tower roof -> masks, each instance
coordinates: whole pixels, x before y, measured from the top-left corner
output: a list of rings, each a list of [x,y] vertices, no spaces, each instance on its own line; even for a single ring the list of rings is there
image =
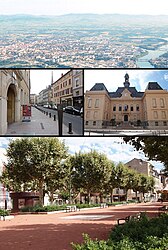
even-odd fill
[[[147,86],[146,90],[163,90],[160,85],[156,82],[149,82]]]
[[[95,83],[95,85],[89,90],[92,91],[103,91],[104,90],[108,92],[107,88],[105,87],[104,83]]]

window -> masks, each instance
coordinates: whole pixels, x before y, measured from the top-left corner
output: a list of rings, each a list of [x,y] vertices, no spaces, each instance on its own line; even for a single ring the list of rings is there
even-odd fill
[[[130,109],[131,109],[132,112],[133,110],[133,106],[132,104]]]
[[[71,79],[69,79],[69,85],[71,85]]]
[[[76,91],[76,96],[79,96],[79,91]]]
[[[91,108],[92,103],[92,99],[88,99],[88,108]]]
[[[96,99],[95,102],[95,108],[98,108],[99,106],[99,99]]]
[[[113,111],[116,111],[116,105],[113,106]]]
[[[128,105],[124,105],[124,111],[128,111]]]
[[[167,122],[165,121],[163,121],[163,126],[167,126]]]
[[[75,86],[78,87],[79,85],[79,79],[76,79],[75,82]]]
[[[164,111],[162,111],[162,118],[165,119],[166,117],[166,112]]]
[[[156,111],[154,111],[154,119],[157,119],[158,117],[158,112]]]
[[[88,121],[87,122],[86,120],[85,125],[88,125]]]
[[[152,107],[155,108],[157,107],[156,103],[156,99],[154,97],[152,100]]]
[[[158,126],[158,122],[155,122],[155,126]]]
[[[122,107],[123,106],[119,105],[119,111],[122,111]]]
[[[139,105],[136,106],[136,111],[137,111],[141,110],[139,109]]]
[[[164,103],[164,99],[162,98],[160,98],[160,105],[163,109],[164,105],[165,107]]]
[[[96,126],[96,121],[93,121],[93,126]]]

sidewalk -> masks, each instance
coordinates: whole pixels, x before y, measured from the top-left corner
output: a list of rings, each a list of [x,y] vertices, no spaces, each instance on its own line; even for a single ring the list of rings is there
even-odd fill
[[[32,107],[32,114],[31,121],[29,122],[22,122],[22,121],[14,123],[9,125],[8,128],[6,135],[8,136],[15,135],[58,135],[58,120],[57,118],[55,122],[52,116],[50,119],[49,116],[46,115],[37,109]],[[63,133],[63,135],[69,135],[68,132],[68,127],[63,124],[63,129],[62,127]],[[73,135],[75,134],[76,135],[74,132]]]
[[[133,204],[125,205],[117,207],[112,207],[100,209],[101,208],[95,208],[91,210],[80,211],[67,213],[65,212],[54,214],[47,215],[43,214],[18,215],[10,221],[1,221],[0,226],[1,240],[0,249],[7,250],[22,250],[26,249],[33,250],[35,249],[40,250],[72,250],[71,242],[80,243],[83,241],[82,233],[88,233],[92,239],[107,240],[109,236],[110,231],[117,223],[117,219],[140,212],[146,212],[149,217],[153,217],[158,216],[158,208],[164,205],[158,202],[156,203],[147,203]],[[164,203],[165,205],[168,203]]]

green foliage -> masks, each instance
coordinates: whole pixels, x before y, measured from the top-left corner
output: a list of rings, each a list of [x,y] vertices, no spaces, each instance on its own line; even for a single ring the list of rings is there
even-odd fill
[[[124,140],[127,143],[131,144],[137,151],[142,150],[149,159],[149,160],[153,160],[160,161],[164,164],[165,168],[165,172],[168,172],[168,142],[167,137],[158,137],[151,136],[153,137],[125,137]]]
[[[9,211],[1,209],[0,210],[0,216],[8,216],[9,215]]]
[[[96,207],[100,207],[100,204],[76,204],[76,207],[81,209],[82,208],[89,208]]]
[[[113,246],[108,246],[106,242],[106,241],[103,240],[99,241],[97,239],[93,241],[87,234],[83,234],[84,242],[84,244],[77,244],[71,243],[73,249],[76,250],[112,250],[114,249]]]
[[[90,193],[95,191],[96,190],[100,190],[103,186],[109,180],[110,162],[105,155],[94,150],[87,153],[82,153],[80,152],[75,154],[75,156],[71,156],[70,161],[72,166],[75,166],[75,171],[73,172],[72,179],[72,183],[76,190],[77,189],[83,188],[87,192],[88,196],[88,204],[90,201]]]
[[[158,218],[154,218],[150,219],[144,214],[142,214],[140,221],[133,219],[126,223],[125,224],[116,226],[112,231],[110,236],[107,241],[102,241],[94,240],[90,239],[88,235],[84,235],[84,243],[80,244],[76,244],[72,243],[73,250],[96,250],[100,249],[105,250],[166,250],[168,245],[168,215],[164,214]]]
[[[10,142],[7,151],[7,164],[5,164],[5,170],[2,175],[1,180],[4,184],[9,190],[18,191],[26,191],[22,189],[26,186],[33,189],[39,190],[40,194],[40,203],[42,204],[43,191],[44,187],[47,187],[48,194],[52,196],[54,191],[62,186],[63,179],[66,174],[66,169],[63,169],[60,163],[62,159],[66,158],[68,154],[68,149],[63,142],[62,142],[57,138],[46,138],[23,138],[14,140]]]
[[[52,205],[42,206],[39,204],[36,205],[32,207],[30,206],[23,207],[21,210],[23,212],[46,212],[57,211],[66,209],[66,205],[62,205],[60,206],[56,205]]]

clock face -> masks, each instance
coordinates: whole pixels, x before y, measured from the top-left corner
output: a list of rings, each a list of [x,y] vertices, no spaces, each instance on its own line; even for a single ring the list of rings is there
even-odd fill
[[[128,93],[125,93],[124,96],[128,96]]]

